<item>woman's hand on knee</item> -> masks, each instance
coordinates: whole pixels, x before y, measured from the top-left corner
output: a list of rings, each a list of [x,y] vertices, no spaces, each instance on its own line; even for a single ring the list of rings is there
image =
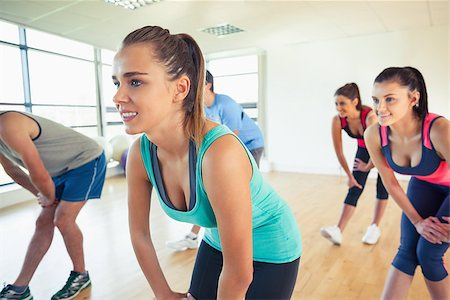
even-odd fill
[[[449,225],[440,222],[438,218],[434,217],[429,217],[414,224],[418,233],[428,241],[434,244],[440,244],[448,238],[448,233],[445,225]]]
[[[442,242],[449,243],[450,243],[450,217],[448,216],[442,216],[441,218],[448,222],[449,223],[440,223],[441,225],[444,229],[446,233],[446,238],[442,240]]]

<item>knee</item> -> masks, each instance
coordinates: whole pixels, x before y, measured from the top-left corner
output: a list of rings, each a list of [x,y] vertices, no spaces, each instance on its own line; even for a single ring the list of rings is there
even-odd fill
[[[35,223],[36,230],[44,230],[53,229],[55,225],[54,226],[53,217],[43,216],[42,215],[38,217]]]
[[[419,245],[417,249],[417,257],[423,273],[425,278],[431,281],[439,281],[443,279],[448,275],[447,271],[445,267],[443,258],[446,250],[448,248],[448,244],[432,244],[426,241],[422,241]]]
[[[356,187],[353,187],[349,189],[347,196],[344,202],[346,204],[357,207],[357,203],[363,191],[363,189],[360,189]]]
[[[399,250],[392,263],[393,266],[402,272],[411,276],[414,276],[417,265],[419,264],[418,259],[416,255],[412,249],[407,249],[403,248],[400,246]]]
[[[74,222],[73,223],[70,219],[62,217],[63,216],[55,216],[54,223],[55,226],[62,232],[73,226]]]

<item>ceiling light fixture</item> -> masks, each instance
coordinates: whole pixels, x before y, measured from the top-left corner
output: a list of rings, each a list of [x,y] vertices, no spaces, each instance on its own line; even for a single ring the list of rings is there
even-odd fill
[[[213,26],[215,27],[210,27],[200,30],[203,32],[221,37],[227,35],[240,32],[243,32],[244,30],[235,26],[228,24],[222,24],[224,25]]]
[[[162,0],[103,0],[107,3],[113,4],[117,6],[120,6],[127,9],[134,10],[145,6],[156,2],[160,2]]]

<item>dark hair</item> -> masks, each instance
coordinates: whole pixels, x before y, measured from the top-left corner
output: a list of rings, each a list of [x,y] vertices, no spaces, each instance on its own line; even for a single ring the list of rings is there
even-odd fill
[[[380,83],[386,81],[392,81],[397,83],[408,88],[411,92],[416,90],[420,93],[419,104],[413,107],[413,111],[417,114],[420,119],[424,119],[428,113],[428,108],[427,91],[424,79],[421,73],[416,68],[410,67],[391,67],[383,70],[375,79],[374,83]]]
[[[201,142],[201,133],[205,122],[205,118],[203,110],[203,94],[205,78],[205,71],[203,55],[198,45],[192,37],[186,34],[178,34],[172,35],[169,31],[158,26],[146,26],[129,33],[122,42],[122,49],[128,46],[140,43],[145,44],[149,44],[156,59],[166,67],[166,71],[170,80],[176,80],[185,74],[190,80],[190,85],[188,94],[184,100],[183,105],[184,116],[183,127],[187,135],[195,141],[198,147]]]
[[[206,73],[206,81],[207,83],[211,83],[211,92],[214,92],[214,78],[212,74],[207,70]]]
[[[341,95],[346,97],[352,100],[356,98],[358,99],[358,102],[356,106],[357,110],[362,111],[362,104],[359,89],[356,83],[348,83],[343,86],[337,89],[334,95],[334,96],[338,96]]]

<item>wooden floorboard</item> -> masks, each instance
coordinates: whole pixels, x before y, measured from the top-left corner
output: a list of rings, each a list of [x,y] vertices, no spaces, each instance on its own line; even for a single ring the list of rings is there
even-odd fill
[[[363,245],[360,240],[371,220],[375,198],[375,181],[370,179],[358,205],[357,209],[344,234],[342,247],[334,246],[318,234],[320,227],[336,223],[346,191],[345,178],[336,176],[313,175],[293,173],[275,172],[263,175],[284,198],[293,210],[302,233],[304,251],[293,299],[379,299],[388,269],[398,246],[400,211],[391,198],[381,225],[382,237],[376,246]],[[90,202],[81,212],[78,222],[84,233],[86,264],[92,278],[92,287],[76,299],[114,300],[125,299],[153,299],[153,294],[139,268],[131,246],[128,229],[125,179],[119,176],[108,179],[101,199]],[[26,248],[34,228],[34,222],[40,210],[38,205],[31,201],[0,210],[0,283],[13,281],[19,272]],[[189,230],[190,225],[170,220],[156,202],[152,205],[151,220],[153,239],[163,269],[169,282],[175,291],[184,291],[188,289],[196,251],[174,252],[165,248],[164,241],[180,237]],[[47,299],[64,285],[71,269],[71,264],[60,235],[56,233],[52,246],[36,272],[30,286],[35,300]],[[420,269],[418,269],[408,296],[410,300],[429,299]],[[450,256],[447,252],[445,262],[450,266]]]

